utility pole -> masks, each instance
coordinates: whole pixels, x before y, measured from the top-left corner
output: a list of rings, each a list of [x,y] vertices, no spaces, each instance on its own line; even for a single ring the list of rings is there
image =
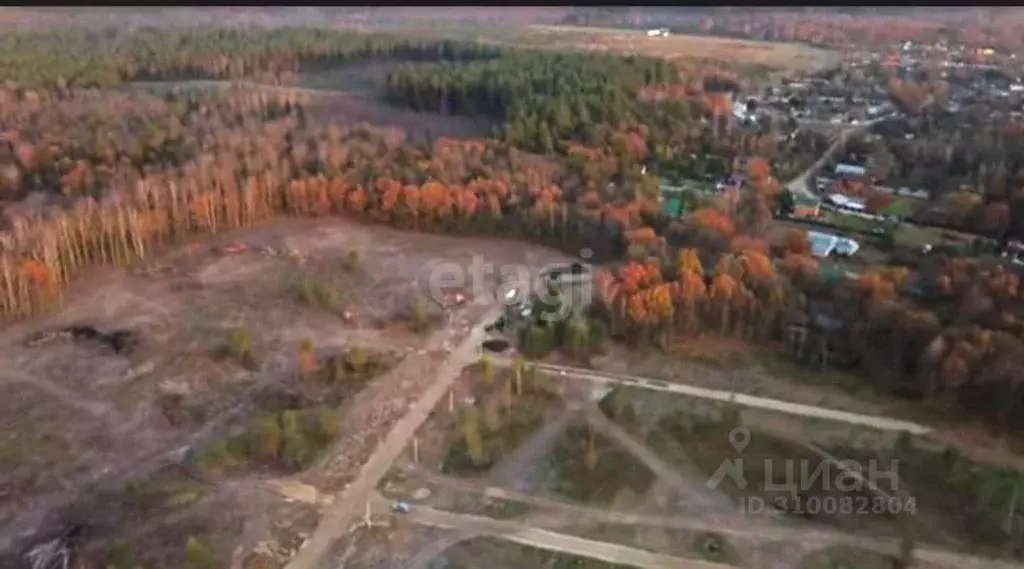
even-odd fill
[[[366,502],[365,516],[364,519],[367,528],[372,528],[371,506],[370,502]]]
[[[419,461],[419,452],[418,437],[414,436],[413,439],[413,458],[414,464],[418,465]]]

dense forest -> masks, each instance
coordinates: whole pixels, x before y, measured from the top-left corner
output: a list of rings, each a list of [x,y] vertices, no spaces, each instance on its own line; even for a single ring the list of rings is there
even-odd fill
[[[494,60],[463,64],[411,65],[388,76],[388,96],[391,101],[416,109],[456,114],[484,114],[502,118],[506,123],[506,138],[511,143],[544,153],[554,152],[557,141],[572,140],[594,143],[600,138],[595,126],[606,123],[615,124],[637,119],[636,93],[646,85],[680,83],[679,71],[665,60],[644,57],[628,58],[605,55],[577,54],[552,54],[540,52],[516,52]]]
[[[752,156],[767,156],[784,175],[794,174],[813,163],[819,151],[827,146],[825,136],[806,132],[791,138],[780,136],[782,125],[768,120],[758,128],[740,128],[731,115],[733,96],[741,90],[736,77],[715,68],[701,73],[681,69],[660,59],[599,54],[561,54],[542,51],[509,52],[491,60],[409,65],[387,76],[387,97],[393,103],[415,109],[467,115],[482,114],[502,119],[506,123],[501,136],[506,143],[532,152],[582,157],[606,153],[617,159],[620,173],[632,172],[635,181],[641,164],[669,177],[725,178],[732,171],[735,161]],[[581,170],[586,167],[581,158],[572,162]]]
[[[75,277],[96,266],[128,264],[191,236],[252,226],[278,216],[342,216],[414,230],[452,233],[517,235],[570,250],[590,246],[599,262],[621,263],[600,276],[594,327],[605,326],[613,336],[634,342],[667,345],[674,338],[697,334],[737,336],[768,345],[786,344],[799,357],[820,366],[843,366],[865,371],[878,386],[964,406],[1003,428],[1016,428],[1022,397],[1017,387],[1024,350],[1024,308],[1017,274],[982,260],[932,258],[913,272],[901,267],[877,267],[852,280],[829,275],[810,257],[805,233],[792,229],[782,243],[769,242],[773,205],[779,194],[780,150],[777,136],[737,128],[697,77],[676,77],[661,63],[629,59],[597,73],[604,56],[553,56],[532,73],[526,69],[539,55],[498,53],[492,48],[455,43],[402,43],[370,36],[293,29],[269,31],[141,31],[115,42],[85,33],[5,36],[5,68],[22,70],[0,93],[0,113],[4,126],[0,166],[6,203],[0,257],[0,317],[9,322],[49,309]],[[414,66],[391,79],[392,89],[419,105],[443,104],[515,118],[521,113],[569,110],[564,129],[550,133],[559,152],[539,156],[525,151],[516,139],[438,140],[426,145],[409,143],[401,130],[313,121],[307,104],[299,95],[272,95],[253,87],[152,96],[134,89],[100,90],[83,88],[138,77],[236,77],[374,55],[411,60],[490,59],[461,66],[442,66],[429,78]],[[723,173],[742,172],[750,183],[723,191],[687,216],[671,219],[661,213],[652,179],[640,166],[706,153],[728,157],[716,162]],[[603,111],[605,136],[585,137],[589,98],[600,91],[614,98]],[[560,85],[579,85],[581,94],[559,95]],[[681,124],[666,118],[702,109]]]
[[[318,28],[225,28],[209,27],[178,29],[141,28],[133,31],[111,29],[98,31],[77,29],[42,32],[8,33],[0,37],[0,72],[7,88],[72,88],[109,87],[128,81],[152,79],[217,79],[263,77],[275,78],[286,72],[365,59],[396,58],[406,60],[431,60],[488,58],[497,56],[501,49],[492,46],[467,42],[411,40],[376,34],[345,34]]]

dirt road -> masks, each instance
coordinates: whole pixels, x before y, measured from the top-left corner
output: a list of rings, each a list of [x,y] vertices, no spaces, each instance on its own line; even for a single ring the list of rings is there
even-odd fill
[[[532,546],[641,567],[691,567],[690,560],[666,556],[657,556],[659,560],[643,559],[631,555],[634,548],[568,536],[510,521],[502,521],[480,516],[447,512],[420,505],[413,508],[403,519],[425,525],[462,531],[471,538],[484,534]],[[812,543],[822,548],[839,544],[868,549],[891,555],[896,554],[899,540],[893,538],[888,545],[881,540],[857,537],[839,532],[761,524],[757,529],[742,529],[722,527],[683,517],[668,518],[569,506],[568,510],[552,518],[550,524],[542,522],[537,516],[537,525],[560,526],[588,521],[598,521],[631,525],[654,525],[714,532],[721,535],[772,540],[798,541],[805,544]],[[947,567],[951,569],[1021,569],[1024,565],[949,551],[917,548],[914,554],[919,563],[929,567]],[[611,559],[593,554],[599,552],[626,555]],[[386,508],[390,502],[379,496],[375,499],[379,507]],[[684,564],[668,565],[646,565],[665,561]],[[721,564],[706,564],[693,567],[729,567]]]
[[[175,88],[186,89],[208,89],[238,87],[261,90],[268,93],[275,94],[306,96],[313,96],[329,94],[337,91],[289,86],[265,84],[247,81],[201,80],[186,80],[184,81],[145,81],[129,83],[130,86],[147,89],[171,89]]]
[[[791,526],[765,519],[745,518],[742,523],[722,524],[693,516],[681,515],[663,516],[640,513],[605,510],[519,492],[503,488],[481,486],[474,483],[417,471],[415,475],[419,479],[436,485],[470,493],[478,493],[487,498],[513,501],[532,505],[550,512],[548,517],[536,516],[537,524],[548,529],[593,523],[616,524],[715,533],[722,536],[746,539],[754,538],[765,541],[812,541],[820,543],[822,547],[831,544],[847,545],[887,553],[896,552],[897,545],[896,539],[886,542],[851,535],[836,531],[814,529],[803,526]],[[391,503],[379,496],[378,503],[380,508],[387,507]],[[413,508],[418,510],[424,507],[418,505]]]
[[[521,490],[527,490],[529,479],[523,475],[531,470],[539,459],[548,454],[558,438],[569,426],[579,418],[583,411],[582,404],[570,402],[554,419],[546,422],[543,427],[513,453],[502,460],[491,469],[488,474],[488,479],[493,481],[496,485],[512,487]]]
[[[929,427],[908,421],[848,412],[728,391],[708,389],[680,383],[670,383],[663,380],[627,375],[621,375],[565,366],[537,363],[536,370],[576,379],[583,379],[587,381],[660,391],[726,403],[731,402],[741,406],[812,418],[865,426],[887,431],[906,432],[915,435],[926,435],[934,430]],[[501,366],[510,367],[515,364],[509,359],[495,358],[494,363]]]
[[[334,541],[348,532],[351,523],[361,514],[379,482],[402,453],[408,441],[448,390],[463,368],[475,362],[479,356],[478,347],[483,339],[485,326],[497,317],[505,307],[499,305],[489,309],[483,317],[441,366],[433,383],[413,405],[408,412],[395,426],[363,466],[357,478],[334,499],[333,506],[323,517],[304,548],[286,565],[286,569],[316,569]],[[408,357],[400,364],[415,373],[424,363],[417,357]]]
[[[851,127],[843,131],[840,135],[815,163],[798,176],[784,186],[794,194],[800,194],[812,197],[817,197],[809,188],[808,179],[820,171],[823,166],[840,151],[843,149],[852,136],[866,131],[879,122],[892,118],[891,116],[884,116]]]
[[[479,533],[483,533],[532,547],[572,554],[612,563],[626,564],[644,569],[725,569],[733,566],[692,559],[682,558],[658,554],[644,550],[617,544],[592,540],[531,527],[525,527],[515,523],[495,520],[487,517],[455,514],[425,507],[416,507],[404,518],[418,524],[466,531],[465,535],[474,536]]]
[[[595,404],[586,409],[587,420],[599,432],[611,439],[642,463],[663,482],[667,483],[678,492],[699,507],[709,520],[722,524],[735,520],[738,516],[736,508],[725,495],[715,492],[711,492],[699,482],[688,480],[675,469],[663,461],[656,453],[602,413]]]

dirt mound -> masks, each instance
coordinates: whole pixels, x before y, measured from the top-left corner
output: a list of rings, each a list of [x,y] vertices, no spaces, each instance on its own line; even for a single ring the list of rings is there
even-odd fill
[[[118,354],[128,355],[140,344],[140,338],[137,333],[127,330],[114,330],[110,332],[104,332],[94,327],[86,325],[74,325],[63,329],[40,332],[29,336],[24,342],[27,347],[33,347],[59,340],[73,340],[94,342],[104,346]]]

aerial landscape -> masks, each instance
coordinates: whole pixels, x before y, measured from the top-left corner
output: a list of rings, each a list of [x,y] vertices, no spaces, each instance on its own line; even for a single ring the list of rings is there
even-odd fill
[[[0,408],[0,569],[1024,569],[1024,11],[1010,7],[882,8],[621,7],[241,7],[0,8]]]

